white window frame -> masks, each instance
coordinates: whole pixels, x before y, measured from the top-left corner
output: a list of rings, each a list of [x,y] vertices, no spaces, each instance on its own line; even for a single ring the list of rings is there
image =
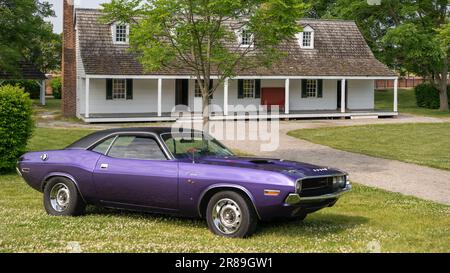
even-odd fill
[[[310,26],[306,26],[303,28],[303,32],[301,32],[296,35],[301,49],[314,49],[314,31]],[[306,33],[310,34],[310,45],[308,46],[306,46],[302,43],[304,43],[304,36]]]
[[[129,44],[129,26],[128,24],[116,23],[112,25],[112,35],[113,43],[116,44],[120,44],[125,45]],[[125,26],[126,30],[125,31],[126,38],[125,36],[125,41],[118,41],[117,38],[117,28],[121,26]]]
[[[311,79],[307,79],[306,82],[306,98],[318,98],[318,80]]]
[[[251,99],[255,98],[256,82],[256,80],[252,79],[244,79],[243,82],[242,98],[245,99]]]
[[[254,34],[249,31],[248,28],[244,27],[239,30],[238,40],[239,38],[239,46],[242,47],[253,47],[254,45]],[[250,39],[250,43],[244,43],[244,37],[243,33],[245,32],[249,32],[247,33],[245,34],[250,36],[251,37],[246,37],[246,39]]]
[[[127,80],[125,79],[113,79],[112,82],[112,99],[115,100],[126,100],[127,92]],[[115,89],[118,88],[119,88],[119,83],[121,83],[120,90]],[[123,91],[123,95],[121,94]]]

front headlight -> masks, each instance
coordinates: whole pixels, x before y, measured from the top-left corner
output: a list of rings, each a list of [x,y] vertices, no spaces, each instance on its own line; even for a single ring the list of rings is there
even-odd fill
[[[302,189],[302,185],[301,180],[297,180],[295,185],[296,191],[296,193],[300,193]]]
[[[345,188],[347,180],[347,176],[343,175],[345,176],[341,176],[333,177],[333,185],[337,187],[344,188]]]

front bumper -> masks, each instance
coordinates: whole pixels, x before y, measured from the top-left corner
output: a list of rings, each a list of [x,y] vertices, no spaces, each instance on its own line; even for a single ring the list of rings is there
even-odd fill
[[[293,193],[289,194],[285,200],[286,205],[296,205],[305,203],[318,202],[325,201],[331,199],[337,199],[352,189],[352,186],[350,182],[347,182],[346,186],[338,191],[328,194],[321,195],[317,196],[302,197],[297,193]]]

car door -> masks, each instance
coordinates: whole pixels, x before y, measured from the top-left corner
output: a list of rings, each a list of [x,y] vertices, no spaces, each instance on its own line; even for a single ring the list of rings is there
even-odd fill
[[[95,183],[98,194],[98,199],[103,203],[115,205],[132,206],[174,210],[178,209],[178,162],[168,159],[161,146],[154,136],[146,135],[136,135],[126,134],[116,136],[109,146],[107,151],[99,159],[95,167],[93,174],[93,179]]]

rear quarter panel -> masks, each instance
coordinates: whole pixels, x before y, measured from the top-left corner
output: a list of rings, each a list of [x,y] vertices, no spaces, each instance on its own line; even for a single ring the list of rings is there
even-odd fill
[[[88,202],[93,201],[96,195],[94,185],[92,179],[92,173],[100,154],[94,152],[83,150],[56,150],[52,151],[31,152],[22,156],[18,164],[19,170],[28,169],[28,172],[21,171],[24,180],[32,187],[37,190],[42,192],[44,183],[48,179],[55,176],[64,176],[69,178],[75,182],[83,198]],[[44,161],[40,158],[43,153],[47,154],[47,159]]]

